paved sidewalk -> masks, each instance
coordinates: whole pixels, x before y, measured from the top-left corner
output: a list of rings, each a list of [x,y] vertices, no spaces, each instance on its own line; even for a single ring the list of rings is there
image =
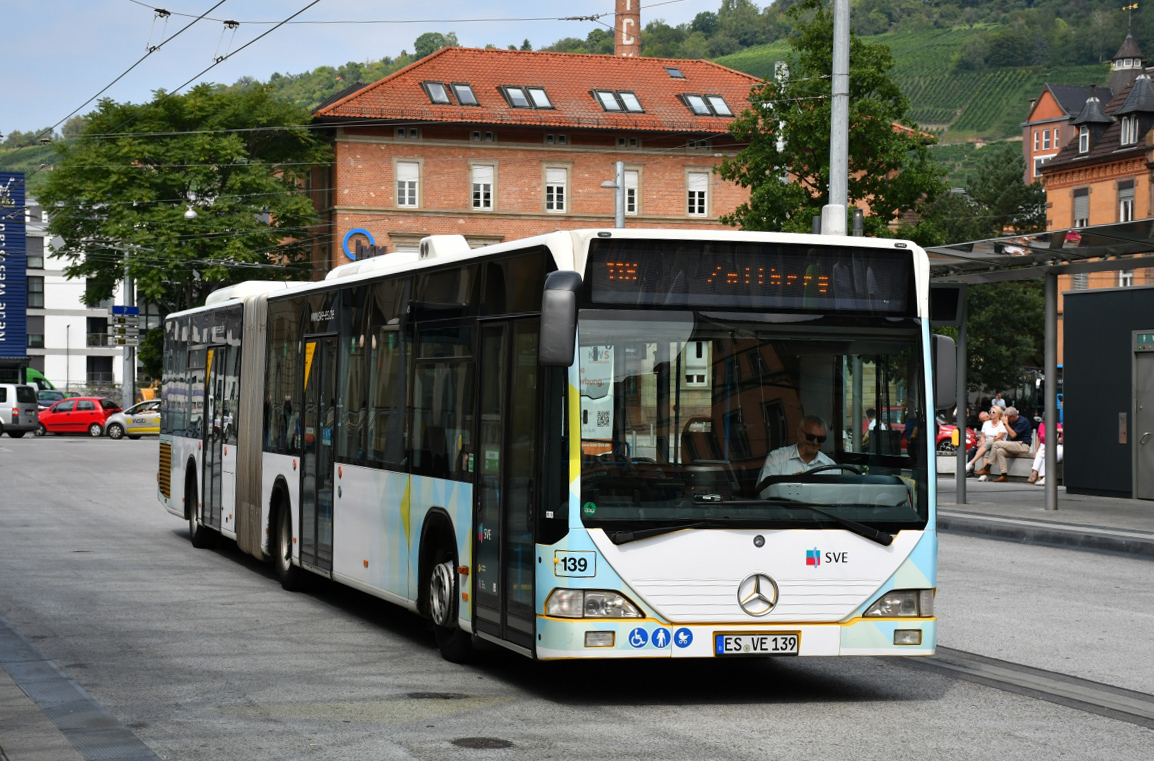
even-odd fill
[[[1045,488],[1020,482],[998,483],[967,479],[965,504],[956,504],[956,482],[953,474],[938,475],[939,528],[945,532],[963,533],[1026,543],[1069,547],[1078,549],[1123,553],[1154,560],[1154,501],[1066,494],[1065,487],[1058,486],[1058,511],[1045,510]]]
[[[0,761],[81,761],[82,757],[62,733],[31,698],[13,682],[4,669],[0,667]]]

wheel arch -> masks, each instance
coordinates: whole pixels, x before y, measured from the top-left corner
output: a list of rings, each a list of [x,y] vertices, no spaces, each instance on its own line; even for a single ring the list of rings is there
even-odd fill
[[[190,507],[188,503],[189,485],[191,481],[196,487],[197,500],[200,494],[200,488],[197,463],[195,457],[190,456],[187,461],[185,468],[185,476],[183,480],[184,486],[182,500],[184,504],[184,517],[186,520],[191,518]]]
[[[417,602],[418,612],[425,617],[429,615],[427,598],[429,582],[429,578],[437,551],[442,547],[447,547],[452,551],[454,559],[459,563],[460,557],[460,549],[457,545],[456,534],[451,516],[444,508],[434,507],[426,514],[421,530],[418,553],[418,589]]]
[[[283,504],[291,513],[292,505],[291,493],[284,475],[278,475],[274,481],[270,493],[266,527],[268,540],[267,545],[271,554],[273,544],[276,540],[280,510]]]

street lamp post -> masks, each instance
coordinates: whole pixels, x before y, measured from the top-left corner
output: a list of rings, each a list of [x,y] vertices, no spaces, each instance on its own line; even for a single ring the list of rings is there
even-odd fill
[[[626,195],[624,161],[619,161],[615,163],[615,180],[602,182],[601,187],[615,190],[615,228],[625,228],[625,193]]]
[[[70,324],[66,324],[66,393],[70,388]]]

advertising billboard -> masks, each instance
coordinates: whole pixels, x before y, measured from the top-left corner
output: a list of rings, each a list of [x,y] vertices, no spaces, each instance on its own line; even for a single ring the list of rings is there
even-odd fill
[[[0,358],[22,358],[27,356],[27,269],[25,211],[25,186],[23,173],[0,172]]]

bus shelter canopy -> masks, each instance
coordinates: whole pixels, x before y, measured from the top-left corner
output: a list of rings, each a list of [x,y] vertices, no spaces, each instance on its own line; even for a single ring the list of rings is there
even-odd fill
[[[1154,218],[1137,221],[987,239],[926,248],[930,258],[931,278],[934,282],[977,283],[1036,279],[1047,274],[1074,274],[1086,272],[1127,270],[1154,266]]]

